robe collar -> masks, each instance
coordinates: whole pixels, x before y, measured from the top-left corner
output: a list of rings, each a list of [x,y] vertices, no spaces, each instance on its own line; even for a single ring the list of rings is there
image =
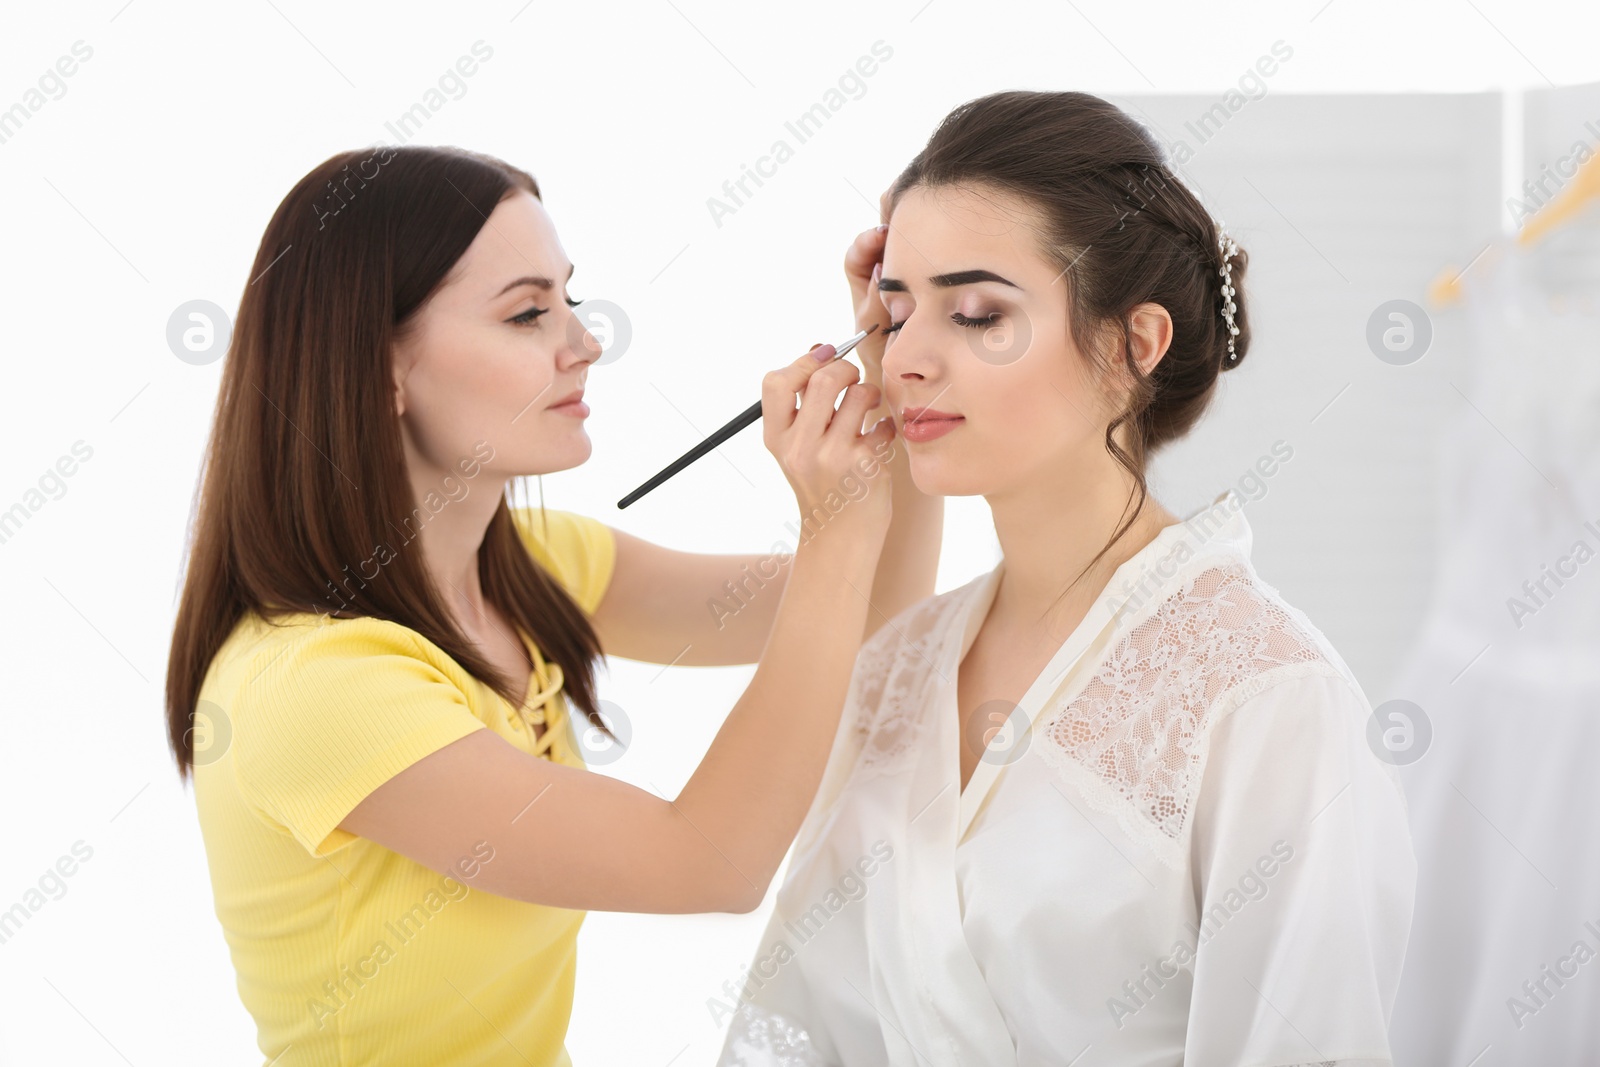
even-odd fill
[[[1248,561],[1253,536],[1243,514],[1243,498],[1231,489],[1218,495],[1210,505],[1161,530],[1154,539],[1117,568],[1081,622],[1065,640],[1026,691],[1007,725],[995,733],[960,796],[956,841],[963,839],[1005,766],[1018,757],[1029,742],[1035,718],[1070,681],[1080,663],[1097,662],[1115,639],[1146,617],[1195,573],[1197,563],[1209,563],[1221,556]],[[972,645],[997,592],[1005,565],[1004,558],[990,571],[965,586],[951,627],[962,634],[959,646],[946,643],[939,699],[944,704],[955,705],[957,670]]]

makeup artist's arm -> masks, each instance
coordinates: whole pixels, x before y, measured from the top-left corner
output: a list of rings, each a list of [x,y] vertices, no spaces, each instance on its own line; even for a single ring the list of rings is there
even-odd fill
[[[512,899],[574,909],[648,912],[751,911],[760,904],[813,798],[837,733],[867,608],[851,591],[870,582],[888,525],[890,502],[880,469],[859,501],[837,513],[817,536],[798,546],[769,647],[697,769],[673,800],[605,775],[532,756],[487,728],[478,728],[413,763],[368,793],[338,825],[348,833],[366,838],[440,873],[458,872],[463,857],[486,841],[493,851],[472,881],[474,887]],[[809,514],[844,476],[889,440],[889,426],[859,434],[862,412],[875,398],[869,388],[846,384],[856,371],[847,364],[818,364],[808,355],[763,379],[764,439],[790,482],[801,514]],[[447,677],[426,670],[403,692],[413,700],[461,703]],[[296,672],[295,684],[313,692],[330,690],[327,679]],[[458,723],[468,713],[460,706],[438,721]],[[290,744],[282,757],[287,765],[304,758]],[[322,667],[337,675],[349,658]],[[319,775],[284,776],[317,784]],[[833,401],[843,387],[845,395],[835,415]]]
[[[761,554],[707,554],[678,551],[613,529],[616,545],[613,575],[591,621],[607,655],[649,662],[693,667],[756,663],[767,642],[792,566],[792,555],[794,538],[785,538],[785,544]]]
[[[904,608],[933,595],[943,533],[944,497],[922,494],[911,478],[907,445],[898,434],[890,443],[893,456],[884,463],[892,478],[893,515],[873,583],[863,642]],[[866,414],[865,423],[870,426],[882,417],[894,417],[887,393],[883,391],[882,359],[885,347],[885,329],[892,324],[877,289],[876,269],[881,263],[887,229],[874,228],[859,234],[847,251],[844,264],[859,331],[875,324],[880,327],[854,350],[864,370],[862,382],[880,387],[880,404]],[[901,420],[893,418],[897,431]]]

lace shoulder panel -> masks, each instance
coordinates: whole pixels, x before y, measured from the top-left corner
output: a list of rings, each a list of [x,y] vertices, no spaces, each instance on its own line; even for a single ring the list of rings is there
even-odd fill
[[[794,856],[804,855],[827,825],[828,817],[851,779],[888,773],[907,761],[926,715],[920,713],[926,703],[917,698],[938,660],[941,628],[959,589],[910,604],[878,628],[858,649],[833,747],[807,816],[794,843]]]
[[[1117,641],[1072,701],[1043,719],[1041,755],[1055,767],[1068,766],[1104,813],[1125,816],[1130,810],[1138,815],[1129,831],[1151,830],[1171,844],[1181,837],[1198,784],[1209,732],[1226,703],[1230,706],[1295,665],[1334,670],[1316,642],[1240,563],[1204,569]]]
[[[941,638],[952,613],[959,612],[970,587],[962,587],[918,601],[884,624],[860,649],[849,688],[846,713],[851,715],[861,770],[891,771],[913,747],[928,710],[920,696],[932,683],[944,681],[940,676]]]

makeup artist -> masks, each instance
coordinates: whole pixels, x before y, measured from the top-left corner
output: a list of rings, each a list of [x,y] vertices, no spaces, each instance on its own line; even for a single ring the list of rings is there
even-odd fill
[[[916,493],[878,386],[881,330],[859,348],[869,381],[825,345],[767,373],[762,381],[763,439],[792,487],[801,516],[827,514],[764,591],[719,627],[705,599],[761,556],[690,554],[654,545],[574,513],[507,506],[511,479],[579,466],[590,456],[582,389],[599,347],[573,316],[568,262],[532,176],[497,159],[456,149],[407,146],[337,155],[305,174],[276,209],[259,244],[223,371],[168,664],[168,735],[181,777],[191,774],[218,915],[262,1054],[275,1066],[398,1063],[461,1064],[511,1060],[565,1066],[578,930],[586,909],[664,913],[747,912],[758,906],[811,800],[836,731],[858,645],[903,608],[933,593],[943,501]],[[760,663],[702,761],[677,797],[664,798],[585,768],[584,750],[613,740],[597,701],[592,664],[604,653],[651,662],[702,665]],[[858,236],[845,257],[858,328],[888,325],[872,284],[885,236],[880,228]],[[370,560],[359,581],[330,584],[355,560]],[[829,508],[852,478],[867,489]],[[328,189],[343,190],[337,214],[325,209]]]

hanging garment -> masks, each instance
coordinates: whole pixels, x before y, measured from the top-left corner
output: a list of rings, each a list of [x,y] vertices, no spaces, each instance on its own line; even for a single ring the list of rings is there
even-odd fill
[[[1600,362],[1600,231],[1592,214],[1528,249],[1512,239],[1502,242],[1463,277],[1470,349],[1448,378],[1462,396],[1442,452],[1440,536],[1430,609],[1415,646],[1386,695],[1419,705],[1431,722],[1432,744],[1418,761],[1403,768],[1419,868],[1416,918],[1391,1032],[1399,1061],[1498,1067],[1591,1065],[1600,1057],[1600,780],[1594,766],[1600,747]]]

